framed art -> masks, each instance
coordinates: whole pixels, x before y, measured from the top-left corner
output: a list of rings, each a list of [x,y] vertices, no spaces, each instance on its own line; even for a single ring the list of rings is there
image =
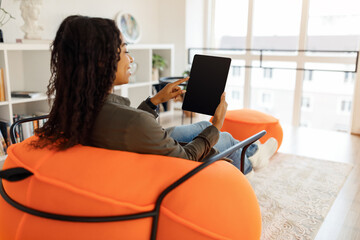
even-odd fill
[[[139,41],[141,36],[140,29],[139,25],[134,16],[128,13],[124,12],[119,12],[116,17],[116,22],[123,36],[125,41],[128,43],[135,43]]]

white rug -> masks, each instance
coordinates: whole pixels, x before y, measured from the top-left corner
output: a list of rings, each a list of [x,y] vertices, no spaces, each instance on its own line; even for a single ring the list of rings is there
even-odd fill
[[[320,160],[281,153],[277,153],[270,161],[269,166],[256,172],[249,180],[255,191],[260,205],[262,216],[262,240],[303,239],[314,239],[331,206],[352,168],[349,164]]]

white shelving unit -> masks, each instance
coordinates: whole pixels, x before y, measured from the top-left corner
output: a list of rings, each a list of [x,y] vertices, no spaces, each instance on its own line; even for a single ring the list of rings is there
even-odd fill
[[[45,94],[50,77],[50,59],[51,55],[50,48],[50,43],[28,44],[10,44],[2,43],[0,46],[0,66],[4,71],[4,76],[5,94],[6,100],[0,103],[0,118],[12,123],[13,114],[23,114],[30,115],[37,112],[48,112],[49,108],[46,96]],[[174,46],[171,44],[141,44],[137,45],[129,45],[128,48],[130,53],[137,65],[137,70],[134,75],[135,81],[125,85],[115,87],[114,93],[127,97],[131,100],[131,106],[136,107],[148,96],[152,94],[152,85],[158,82],[152,81],[152,55],[155,53],[164,57],[168,66],[161,74],[161,76],[173,76],[174,68]],[[11,98],[11,92],[17,90],[36,91],[44,93],[43,96],[35,98]],[[170,103],[170,112],[172,112],[172,108]]]

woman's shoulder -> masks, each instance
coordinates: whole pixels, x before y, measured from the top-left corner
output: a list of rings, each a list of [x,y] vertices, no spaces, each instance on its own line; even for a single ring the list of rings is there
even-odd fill
[[[113,104],[117,104],[122,105],[130,106],[130,102],[129,98],[123,97],[119,95],[113,94],[112,93],[108,95],[105,101],[105,103]]]
[[[98,116],[99,120],[103,122],[113,122],[122,123],[125,125],[136,122],[146,122],[153,121],[155,120],[152,114],[142,110],[134,108],[129,105],[122,102],[106,101],[103,106]],[[121,99],[125,101],[126,98]],[[118,98],[118,100],[122,100],[120,99]]]

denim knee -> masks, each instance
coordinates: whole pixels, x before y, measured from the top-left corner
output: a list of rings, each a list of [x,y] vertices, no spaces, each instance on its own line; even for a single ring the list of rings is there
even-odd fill
[[[229,140],[230,142],[235,143],[236,141],[230,133],[226,132],[222,132],[220,133],[222,138],[230,139]]]
[[[202,121],[195,123],[199,125],[203,128],[201,129],[204,129],[212,125],[212,123],[208,121]]]

